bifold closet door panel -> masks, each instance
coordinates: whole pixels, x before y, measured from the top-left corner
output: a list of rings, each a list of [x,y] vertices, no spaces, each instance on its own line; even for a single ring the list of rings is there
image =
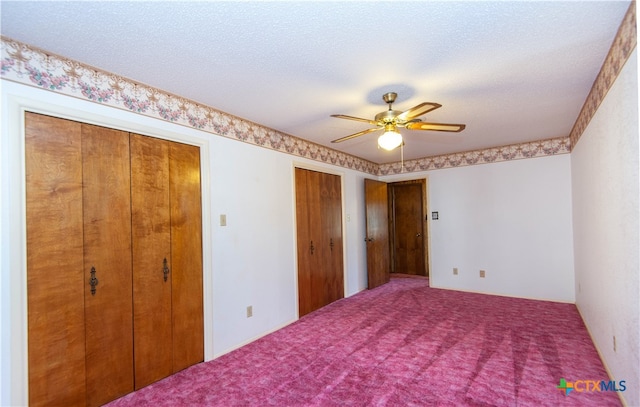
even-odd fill
[[[325,305],[344,297],[343,256],[342,227],[342,210],[341,187],[341,180],[339,176],[331,174],[322,174],[322,205],[321,207],[322,213],[321,217],[323,234],[325,242],[329,248],[326,257],[325,264],[323,268],[325,285]]]
[[[172,374],[173,347],[172,343],[171,268],[169,172],[169,142],[141,135],[130,134],[131,162],[132,233],[133,257],[133,311],[135,388],[138,389]]]
[[[86,367],[87,405],[92,406],[102,405],[134,390],[133,369],[132,287],[130,168],[129,133],[90,125],[82,124],[84,236],[84,275],[85,287]]]
[[[329,240],[324,238],[322,212],[322,181],[323,173],[315,171],[307,170],[307,202],[309,215],[308,222],[310,239],[313,243],[312,255],[310,257],[309,269],[310,277],[310,308],[308,312],[316,310],[327,304],[326,299],[326,284],[325,275],[327,264],[327,257],[329,254]]]
[[[328,206],[331,184],[331,174],[313,171],[310,174],[310,180],[308,193],[310,197],[312,215],[311,228],[316,245],[316,252],[318,255],[312,269],[312,285],[313,295],[315,299],[314,306],[314,310],[321,308],[330,303],[333,294],[331,284],[333,272],[331,269],[331,254],[330,240],[331,236],[329,228],[331,221],[326,217],[331,217]]]
[[[170,142],[169,147],[171,227],[172,286],[173,368],[175,372],[204,360],[204,344],[202,250],[202,233],[200,159],[200,149],[196,146]]]
[[[295,168],[298,275],[299,317],[320,308],[344,296],[342,258],[342,221],[341,180],[339,176],[306,169]]]
[[[297,255],[298,271],[297,275],[298,291],[298,301],[299,315],[300,317],[312,311],[311,300],[311,286],[310,265],[312,260],[311,239],[309,228],[309,209],[307,193],[307,171],[299,168],[295,168],[296,223],[297,235]]]
[[[298,241],[298,276],[299,316],[305,315],[325,305],[325,285],[323,272],[324,264],[328,251],[328,242],[323,242],[322,231],[321,206],[321,181],[322,173],[316,171],[296,168],[296,214]]]
[[[25,113],[26,212],[28,316],[28,348],[29,402],[30,406],[49,405],[86,405],[85,383],[85,359],[84,290],[86,281],[83,274],[83,250],[81,124],[74,122],[31,113]]]

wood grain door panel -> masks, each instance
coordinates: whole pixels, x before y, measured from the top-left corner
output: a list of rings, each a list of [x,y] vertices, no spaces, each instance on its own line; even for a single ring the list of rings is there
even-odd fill
[[[87,404],[91,406],[102,405],[134,390],[133,365],[132,293],[131,218],[129,133],[83,124],[83,181],[84,233],[84,281],[89,282],[93,267],[98,282],[93,293],[90,287],[85,287],[86,366]]]
[[[344,297],[344,283],[342,229],[342,214],[341,181],[340,177],[336,175],[323,173],[321,178],[322,186],[322,190],[326,192],[322,198],[322,212],[323,229],[322,233],[323,239],[323,246],[325,249],[326,260],[323,265],[325,285],[325,298],[323,306]]]
[[[317,243],[319,256],[315,274],[317,283],[316,288],[318,300],[317,309],[321,308],[331,302],[334,295],[333,281],[334,277],[332,249],[330,242],[332,238],[333,221],[331,196],[332,190],[332,181],[330,174],[326,174],[321,172],[314,172],[317,176],[317,188],[320,193],[317,207],[319,224],[320,228],[317,232]]]
[[[422,183],[400,183],[391,185],[393,216],[393,243],[394,272],[415,275],[426,275],[424,249],[424,237],[423,187]]]
[[[325,299],[325,291],[322,264],[325,249],[321,241],[321,236],[323,225],[321,214],[321,207],[320,172],[296,168],[296,200],[298,231],[298,240],[299,294],[299,316],[305,315],[323,306]]]
[[[85,352],[84,291],[86,281],[83,274],[82,178],[81,124],[26,112],[25,123],[27,271],[28,309],[28,330],[29,402],[30,406],[51,405],[75,406],[86,404],[85,381]]]
[[[29,405],[100,405],[204,360],[200,151],[197,147],[32,113],[25,113],[25,165],[27,253]],[[90,286],[93,276],[97,284]]]
[[[171,211],[172,316],[173,346],[173,372],[178,371],[204,360],[204,337],[202,263],[202,231],[200,164],[200,147],[171,142],[169,146],[170,197]]]
[[[299,168],[295,168],[295,189],[296,201],[297,251],[298,273],[298,308],[300,317],[312,311],[313,307],[311,295],[311,262],[316,258],[312,256],[311,243],[311,236],[309,223],[310,213],[307,192],[307,171]]]
[[[365,179],[365,205],[366,227],[367,264],[368,284],[368,288],[371,289],[389,282],[390,274],[390,258],[388,217],[388,192],[387,183],[370,179]]]
[[[172,316],[171,298],[172,280],[171,267],[169,169],[169,141],[134,134],[130,135],[131,160],[133,284],[133,305],[135,388],[139,389],[173,373]],[[165,259],[169,271],[165,280],[164,265]]]
[[[341,180],[339,176],[306,169],[295,168],[296,200],[298,283],[299,316],[303,316],[336,300],[344,297],[343,268]]]

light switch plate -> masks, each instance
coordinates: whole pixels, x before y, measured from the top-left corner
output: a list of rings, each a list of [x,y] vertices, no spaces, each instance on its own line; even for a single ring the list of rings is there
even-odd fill
[[[220,226],[226,226],[227,224],[226,214],[221,214],[220,217]]]

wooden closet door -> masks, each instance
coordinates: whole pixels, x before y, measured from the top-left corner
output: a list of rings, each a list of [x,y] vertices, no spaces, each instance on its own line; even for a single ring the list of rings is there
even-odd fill
[[[140,135],[130,134],[131,162],[132,234],[133,256],[133,311],[135,388],[138,389],[172,374],[173,347],[172,342],[171,269],[169,173],[169,142]]]
[[[328,245],[324,246],[322,236],[323,224],[321,206],[321,173],[307,169],[295,168],[296,190],[297,253],[298,257],[298,287],[299,317],[305,315],[323,306],[326,302],[325,281],[322,262],[327,255]]]
[[[202,235],[200,164],[200,147],[170,142],[169,147],[171,223],[172,289],[173,371],[178,371],[204,360],[203,288],[202,279]]]
[[[309,312],[319,309],[326,304],[327,291],[326,286],[326,273],[328,250],[329,248],[325,238],[322,206],[322,173],[315,171],[307,170],[307,195],[309,235],[309,241],[308,245],[311,255],[309,259],[310,290],[308,302],[310,306]]]
[[[323,223],[322,232],[322,245],[324,253],[323,260],[319,271],[324,284],[324,300],[321,307],[344,297],[343,268],[342,217],[341,180],[339,176],[331,174],[321,173],[320,183],[322,194],[321,198],[320,209],[322,213],[320,217]]]
[[[298,275],[299,317],[320,308],[344,296],[343,281],[341,199],[340,177],[316,171],[295,168]]]
[[[133,365],[132,297],[130,166],[129,134],[125,132],[84,124],[82,128],[82,140],[84,231],[84,289],[86,341],[86,371],[87,405],[93,406],[102,405],[134,390]],[[97,282],[94,292],[89,284],[92,270]]]
[[[307,192],[307,177],[308,171],[299,168],[295,168],[296,219],[297,227],[297,250],[298,272],[298,292],[299,314],[300,317],[312,311],[313,307],[311,293],[311,264],[314,260],[315,250],[310,249],[312,240],[309,222],[310,220],[310,211],[309,198]]]
[[[86,282],[83,273],[82,180],[81,124],[74,122],[31,113],[25,113],[26,209],[28,317],[28,346],[29,402],[30,406],[51,405],[80,406],[86,404],[85,383],[85,352],[84,291]]]

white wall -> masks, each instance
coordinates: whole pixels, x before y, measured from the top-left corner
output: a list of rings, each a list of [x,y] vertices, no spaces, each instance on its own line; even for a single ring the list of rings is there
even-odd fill
[[[571,154],[572,163],[576,304],[609,371],[615,380],[625,380],[630,384],[622,395],[629,406],[640,406],[640,358],[638,352],[640,342],[639,299],[640,292],[639,265],[639,205],[638,82],[637,49],[631,56]]]
[[[26,255],[24,200],[24,154],[22,113],[24,109],[199,145],[202,159],[205,331],[205,358],[209,360],[297,319],[297,274],[295,254],[294,165],[301,165],[342,175],[343,184],[345,267],[345,295],[350,296],[366,287],[366,258],[364,241],[363,179],[367,174],[311,161],[125,111],[2,80],[2,117],[0,139],[1,202],[0,269],[0,405],[27,405]],[[219,226],[220,214],[227,215],[227,227]],[[253,305],[253,318],[246,318],[247,305]]]
[[[427,178],[428,197],[431,286],[436,287],[528,298],[570,302],[574,301],[574,277],[572,248],[570,155],[563,155],[438,170],[384,178],[385,182],[413,178]],[[439,220],[430,220],[432,211],[439,212]],[[486,270],[486,278],[479,278],[479,269]],[[453,275],[453,267],[458,268],[459,275]]]
[[[366,289],[366,256],[364,243],[364,217],[361,206],[363,192],[362,187],[364,174],[342,168],[326,165],[232,140],[219,137],[212,141],[211,169],[213,220],[213,241],[211,249],[213,260],[213,312],[215,357],[225,353],[298,319],[297,280],[297,266],[295,240],[295,222],[294,167],[298,166],[341,175],[343,182],[343,225],[345,238],[345,297]],[[246,318],[246,308],[250,304],[253,308],[253,318]],[[226,214],[227,226],[220,226],[220,214]]]

